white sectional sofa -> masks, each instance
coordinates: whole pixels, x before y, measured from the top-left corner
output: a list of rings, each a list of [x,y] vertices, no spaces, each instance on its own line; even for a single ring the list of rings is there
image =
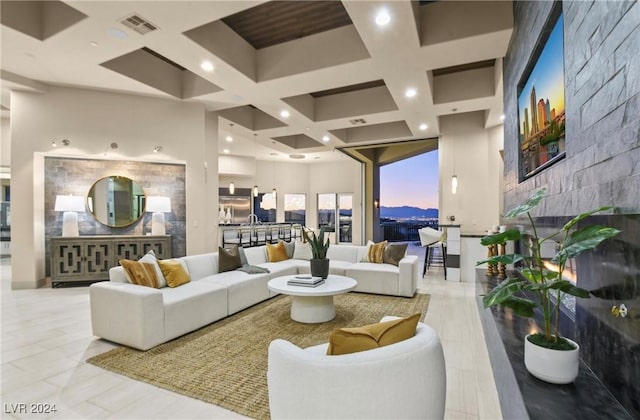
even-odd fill
[[[139,349],[146,350],[202,327],[272,297],[276,294],[268,290],[267,283],[270,279],[285,275],[309,273],[309,260],[293,259],[277,262],[267,262],[266,246],[244,249],[249,264],[267,268],[271,272],[260,274],[249,274],[239,271],[218,272],[218,253],[212,253],[182,257],[191,278],[190,282],[175,288],[165,287],[158,289],[129,283],[122,267],[110,268],[110,281],[91,284],[90,290],[91,320],[94,335],[118,343]],[[344,245],[331,245],[328,251],[331,274],[345,275],[353,278],[359,283],[355,291],[362,292],[411,297],[416,293],[418,276],[418,257],[411,255],[405,256],[398,265],[361,262],[366,246]]]

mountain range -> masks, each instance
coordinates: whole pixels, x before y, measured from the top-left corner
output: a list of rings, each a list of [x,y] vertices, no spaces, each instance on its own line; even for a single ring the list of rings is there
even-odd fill
[[[409,206],[392,207],[388,207],[382,206],[380,209],[380,218],[396,218],[400,219],[419,218],[438,218],[438,209],[431,208],[425,209]]]

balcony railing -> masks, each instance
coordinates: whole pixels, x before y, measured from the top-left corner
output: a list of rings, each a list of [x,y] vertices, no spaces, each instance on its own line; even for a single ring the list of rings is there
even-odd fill
[[[424,227],[430,227],[436,229],[438,228],[438,220],[427,220],[429,221],[409,222],[384,222],[380,224],[383,230],[384,239],[391,242],[398,241],[420,241],[418,230]]]

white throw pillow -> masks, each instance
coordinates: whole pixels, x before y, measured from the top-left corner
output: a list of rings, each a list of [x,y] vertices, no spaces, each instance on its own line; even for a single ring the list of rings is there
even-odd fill
[[[361,259],[360,262],[371,262],[369,258],[369,255],[370,247],[375,244],[374,243],[373,241],[369,240],[365,246],[364,253],[364,254]]]
[[[301,241],[296,241],[293,255],[293,259],[309,260],[312,259],[313,254],[309,243],[304,243]]]
[[[154,266],[159,284],[159,289],[167,286],[166,280],[157,262],[157,259],[154,251],[150,249],[150,251],[137,261],[147,263],[152,263]],[[186,269],[186,264],[183,264],[185,267]],[[187,272],[188,274],[188,269]]]

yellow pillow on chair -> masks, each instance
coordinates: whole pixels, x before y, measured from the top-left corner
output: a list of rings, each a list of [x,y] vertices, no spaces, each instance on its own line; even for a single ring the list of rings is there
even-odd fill
[[[339,355],[353,353],[377,348],[396,343],[415,336],[417,324],[421,316],[420,312],[408,317],[354,328],[341,328],[333,331],[329,339],[329,346],[327,350],[327,355]]]

